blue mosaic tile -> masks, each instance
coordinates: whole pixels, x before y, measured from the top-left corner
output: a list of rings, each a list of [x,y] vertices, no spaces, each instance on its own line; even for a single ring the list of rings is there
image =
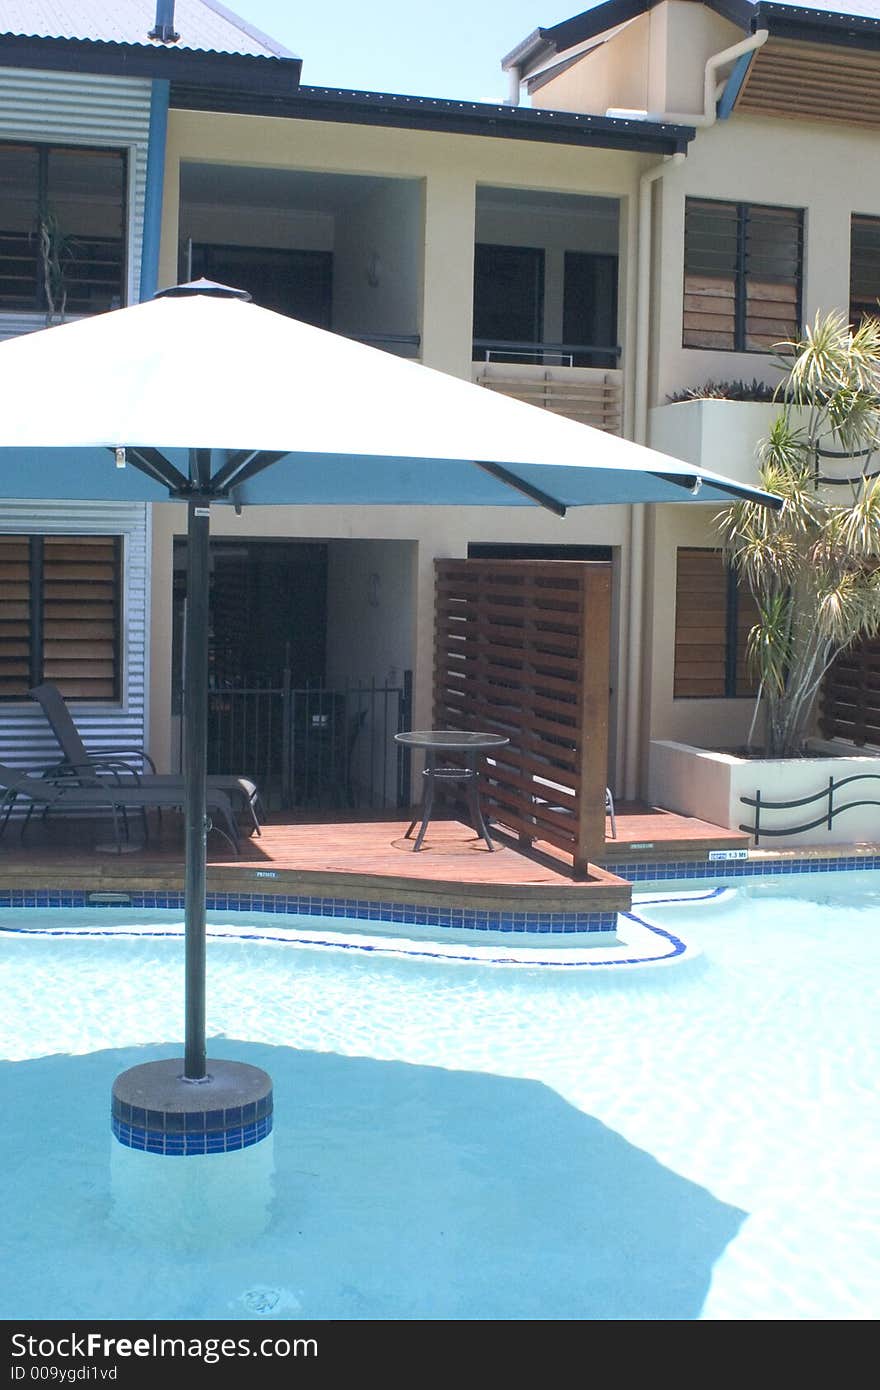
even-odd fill
[[[126,1147],[169,1156],[181,1156],[236,1151],[256,1144],[272,1131],[274,1117],[270,1113],[248,1123],[239,1122],[233,1127],[220,1130],[192,1129],[188,1127],[171,1132],[167,1130],[146,1128],[125,1123],[113,1115],[111,1119],[112,1132],[119,1142]]]
[[[292,895],[208,893],[207,909],[342,918],[363,921],[390,920],[400,925],[413,924],[450,930],[479,930],[501,932],[565,933],[615,931],[617,912],[519,912],[374,902],[365,900]],[[603,866],[632,882],[742,878],[880,869],[880,855],[848,856],[771,860],[637,862]],[[0,908],[113,907],[113,902],[91,902],[88,892],[49,890],[7,890],[0,893]],[[133,891],[126,895],[130,907],[184,909],[183,894]]]

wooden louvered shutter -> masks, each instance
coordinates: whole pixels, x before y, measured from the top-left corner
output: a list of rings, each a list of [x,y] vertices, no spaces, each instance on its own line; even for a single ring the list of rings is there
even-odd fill
[[[762,352],[772,351],[776,344],[797,337],[800,323],[803,238],[803,212],[797,209],[689,198],[686,202],[685,229],[683,347]]]
[[[747,671],[747,636],[757,620],[757,607],[748,589],[737,585],[719,549],[679,548],[677,556],[675,627],[674,698],[748,697],[755,693],[756,684]]]
[[[688,198],[686,204],[683,346],[733,350],[736,345],[736,282],[738,259],[738,217],[736,204]]]
[[[880,218],[857,215],[853,215],[851,221],[850,290],[850,323],[856,327],[864,316],[878,316],[880,312]]]
[[[724,696],[726,670],[727,578],[720,550],[680,548],[678,552],[675,621],[674,698]]]
[[[685,206],[684,235],[684,331],[681,340],[684,347],[715,347],[723,352],[732,352],[737,344],[737,273],[740,223],[736,203],[718,203],[699,197],[689,197]]]
[[[736,645],[734,670],[728,674],[728,693],[741,697],[753,696],[757,693],[758,683],[756,679],[749,671],[747,659],[747,646],[749,633],[758,620],[759,615],[757,606],[751,592],[741,584],[736,589],[736,614],[735,635]],[[729,688],[732,679],[733,689]]]
[[[24,698],[31,684],[31,663],[30,659],[32,614],[30,574],[30,544],[28,536],[0,536],[0,698],[14,699]]]
[[[745,291],[743,348],[748,351],[772,351],[779,343],[797,338],[800,324],[800,296],[802,249],[802,213],[795,209],[751,205],[745,211],[744,240]]]
[[[43,565],[43,678],[55,682],[66,698],[105,701],[119,699],[119,685],[121,541],[118,537],[104,536],[79,537],[57,536],[45,538]]]

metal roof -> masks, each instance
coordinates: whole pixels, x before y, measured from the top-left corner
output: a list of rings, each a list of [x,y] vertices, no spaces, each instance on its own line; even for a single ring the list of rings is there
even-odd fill
[[[156,19],[156,0],[0,0],[0,35],[44,39],[82,40],[155,50],[159,48],[266,58],[292,58],[296,56],[272,38],[262,33],[216,0],[175,0],[174,26],[179,35],[177,42],[163,44],[148,37]]]

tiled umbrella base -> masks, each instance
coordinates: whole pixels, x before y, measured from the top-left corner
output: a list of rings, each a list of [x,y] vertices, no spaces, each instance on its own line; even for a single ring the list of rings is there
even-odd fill
[[[183,1058],[159,1060],[131,1068],[116,1078],[112,1090],[111,1126],[115,1138],[126,1147],[155,1154],[179,1156],[218,1154],[244,1149],[256,1144],[271,1132],[273,1120],[273,1096],[271,1079],[263,1070],[237,1061],[207,1060],[207,1077],[198,1081],[185,1080]]]

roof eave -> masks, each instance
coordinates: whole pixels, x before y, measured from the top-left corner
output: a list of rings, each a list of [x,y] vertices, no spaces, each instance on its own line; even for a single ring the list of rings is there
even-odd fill
[[[16,67],[55,71],[73,71],[141,78],[162,78],[199,84],[207,82],[258,85],[262,91],[284,95],[298,89],[303,61],[297,57],[266,56],[177,48],[158,44],[154,47],[68,38],[49,38],[0,34],[0,67]]]
[[[501,59],[502,70],[507,71],[514,68],[523,69],[529,64],[556,51],[553,44],[547,42],[546,35],[547,31],[539,28],[531,34]]]
[[[767,28],[772,36],[800,41],[852,47],[868,50],[880,50],[880,19],[805,9],[789,5],[761,1],[754,7],[752,28]]]
[[[199,87],[174,82],[171,89],[171,107],[179,109],[202,109],[286,118],[406,128],[452,134],[462,134],[604,148],[659,155],[684,152],[696,133],[693,127],[551,110],[342,89],[302,86],[293,94],[267,96],[263,89],[225,86]]]

